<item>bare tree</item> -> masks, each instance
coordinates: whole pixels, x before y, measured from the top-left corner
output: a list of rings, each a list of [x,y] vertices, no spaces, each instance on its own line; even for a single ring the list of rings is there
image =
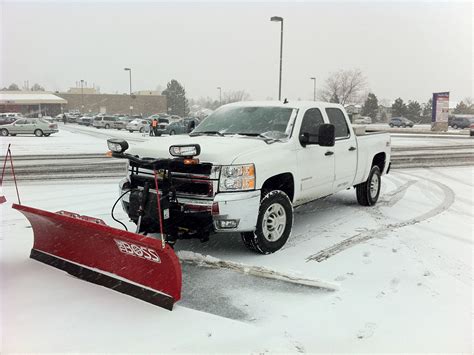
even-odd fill
[[[340,70],[331,74],[326,80],[324,89],[320,92],[320,98],[324,101],[334,101],[336,97],[338,101],[342,105],[350,103],[359,103],[363,102],[365,90],[367,86],[367,82],[365,77],[359,69],[354,69],[352,70]]]
[[[237,91],[228,91],[223,93],[222,104],[233,103],[231,102],[247,101],[250,99],[250,95],[245,91],[243,90],[239,90]]]

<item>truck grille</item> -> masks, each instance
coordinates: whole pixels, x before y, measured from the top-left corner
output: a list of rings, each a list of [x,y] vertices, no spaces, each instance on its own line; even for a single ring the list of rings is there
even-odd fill
[[[198,174],[175,172],[171,173],[172,183],[175,189],[177,196],[181,196],[191,198],[212,199],[216,192],[217,192],[219,172],[214,166],[211,170],[210,174],[204,174],[200,173]],[[153,171],[141,168],[134,167],[129,169],[129,173],[132,174],[133,179],[139,186],[143,186],[147,182],[154,187],[154,178]]]

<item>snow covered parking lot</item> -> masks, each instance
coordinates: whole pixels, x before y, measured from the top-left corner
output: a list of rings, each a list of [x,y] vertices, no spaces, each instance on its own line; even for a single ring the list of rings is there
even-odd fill
[[[183,266],[184,296],[172,313],[138,300],[80,280],[28,258],[33,236],[27,220],[8,205],[16,198],[12,185],[4,188],[9,203],[1,206],[1,242],[2,352],[261,352],[265,351],[308,352],[472,352],[472,269],[473,167],[451,168],[410,169],[394,171],[385,177],[380,201],[374,208],[362,208],[357,205],[353,189],[297,208],[293,233],[283,250],[266,257],[250,253],[242,246],[238,235],[214,235],[210,242],[203,244],[195,240],[178,242],[176,248],[249,265],[263,266],[277,271],[298,273],[306,277],[316,278],[341,285],[337,292],[296,286],[219,269],[210,269],[188,265]],[[21,183],[20,192],[24,204],[53,211],[65,209],[102,218],[115,227],[109,213],[117,192],[116,180]],[[125,220],[125,215],[117,209],[120,217]]]

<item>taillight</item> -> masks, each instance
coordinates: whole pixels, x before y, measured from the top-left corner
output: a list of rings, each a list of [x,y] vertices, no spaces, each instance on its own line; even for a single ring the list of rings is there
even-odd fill
[[[49,128],[54,129],[58,128],[57,127],[57,125],[55,124],[51,124],[50,123]]]

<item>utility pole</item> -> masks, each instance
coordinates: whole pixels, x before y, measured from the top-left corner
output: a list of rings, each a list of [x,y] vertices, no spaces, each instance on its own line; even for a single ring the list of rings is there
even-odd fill
[[[309,79],[313,80],[314,84],[313,95],[313,101],[316,101],[316,77],[312,77]]]
[[[278,98],[279,102],[281,99],[281,95],[282,75],[282,64],[283,36],[283,18],[278,16],[273,16],[272,18],[271,16],[271,21],[275,22],[279,22],[281,23],[281,27],[280,46],[280,59],[279,78],[279,91]]]
[[[124,68],[124,70],[129,72],[129,86],[130,104],[130,117],[131,117],[133,113],[132,96],[132,69],[130,68]]]
[[[82,106],[81,113],[84,114],[84,101],[83,88],[84,80],[81,79],[80,81],[81,83],[81,96]]]
[[[221,87],[217,87],[217,88],[219,91],[219,106],[223,105],[222,104],[222,91]]]

